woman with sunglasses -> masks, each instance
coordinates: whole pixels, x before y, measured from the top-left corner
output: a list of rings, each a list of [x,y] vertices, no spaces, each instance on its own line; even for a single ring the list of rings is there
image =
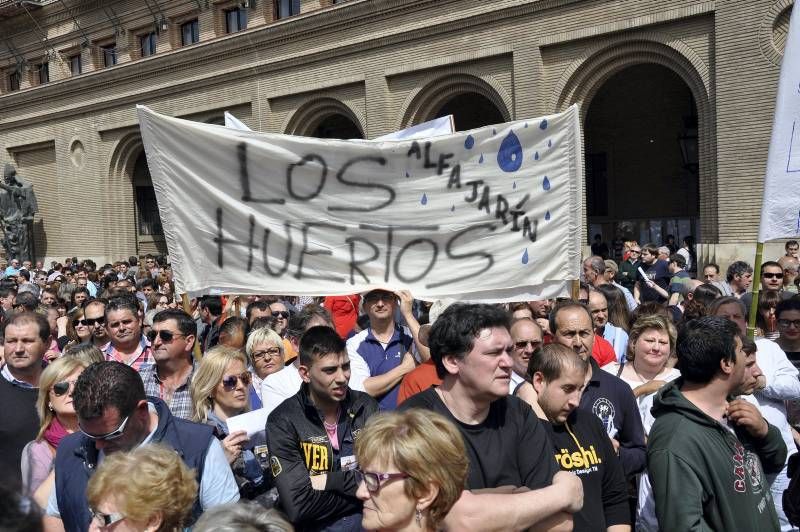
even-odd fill
[[[87,496],[92,517],[89,527],[90,532],[113,530],[117,532],[175,532],[184,530],[184,525],[197,495],[198,485],[193,471],[188,468],[174,450],[155,444],[140,446],[129,452],[119,452],[108,455],[101,463],[88,483]]]
[[[241,350],[219,345],[207,351],[200,362],[192,379],[191,392],[194,411],[193,421],[214,426],[216,437],[221,440],[222,446],[240,489],[240,494],[244,499],[257,499],[268,506],[270,498],[266,493],[271,487],[271,477],[265,430],[261,431],[248,438],[246,431],[229,432],[227,424],[228,418],[250,411],[248,388],[251,382],[251,375],[247,368],[247,357]]]
[[[90,327],[93,323],[86,319],[83,308],[77,308],[67,315],[66,326],[66,338],[69,340],[63,345],[62,350],[90,341],[92,336],[92,331]],[[59,335],[59,345],[63,341],[63,337]]]
[[[27,444],[22,453],[22,475],[24,487],[29,494],[34,494],[47,478],[53,468],[56,450],[63,437],[78,430],[77,416],[72,404],[72,392],[75,382],[88,364],[75,357],[62,357],[49,364],[40,377],[39,386],[39,393],[36,405],[37,412],[40,419],[40,428],[36,439]]]
[[[411,409],[403,412],[380,413],[370,418],[356,441],[355,453],[359,468],[356,475],[359,482],[356,495],[363,503],[362,528],[374,531],[438,531],[444,518],[459,498],[465,485],[468,465],[463,441],[458,429],[441,415],[428,411]]]

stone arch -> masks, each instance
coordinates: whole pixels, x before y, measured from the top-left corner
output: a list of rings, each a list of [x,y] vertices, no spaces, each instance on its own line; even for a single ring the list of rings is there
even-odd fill
[[[716,146],[714,93],[709,69],[696,52],[683,42],[668,35],[653,32],[632,36],[622,36],[589,49],[569,66],[558,82],[551,98],[551,110],[558,112],[573,104],[579,104],[583,124],[590,104],[596,93],[610,77],[628,67],[641,64],[655,64],[663,66],[676,73],[690,89],[697,108],[699,165],[698,173],[701,238],[703,242],[715,242],[718,236]]]
[[[493,76],[478,76],[474,74],[462,71],[442,75],[423,86],[413,90],[404,103],[400,111],[401,120],[396,129],[402,129],[433,119],[437,110],[453,97],[469,93],[476,93],[488,99],[500,112],[505,122],[513,119],[513,98]]]
[[[354,123],[364,139],[365,123],[365,118],[362,113],[339,100],[332,97],[325,96],[312,99],[303,104],[291,114],[283,128],[284,133],[305,136],[311,136],[322,121],[333,115],[342,115]]]
[[[110,173],[110,178],[118,180],[131,180],[133,175],[133,166],[140,151],[144,149],[141,134],[137,131],[125,135],[114,144],[111,150],[111,157],[109,165]]]

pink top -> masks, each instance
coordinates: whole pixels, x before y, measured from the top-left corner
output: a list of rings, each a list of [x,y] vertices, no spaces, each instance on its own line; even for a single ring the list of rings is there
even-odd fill
[[[27,494],[32,495],[46,479],[52,470],[54,465],[55,454],[46,440],[43,439],[38,441],[35,440],[28,443],[23,450],[21,464],[23,488]]]

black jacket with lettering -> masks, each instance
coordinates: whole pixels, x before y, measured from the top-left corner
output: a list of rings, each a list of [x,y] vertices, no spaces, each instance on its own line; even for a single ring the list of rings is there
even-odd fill
[[[281,506],[298,531],[335,530],[360,530],[362,504],[355,496],[357,485],[354,472],[354,443],[368,418],[379,410],[377,402],[366,393],[350,390],[342,403],[338,426],[339,450],[333,449],[323,423],[323,417],[311,401],[308,384],[303,383],[299,392],[282,403],[269,415],[266,428],[272,474],[279,493]],[[310,480],[310,475],[327,474],[325,490],[313,490]],[[343,461],[347,466],[342,469]]]

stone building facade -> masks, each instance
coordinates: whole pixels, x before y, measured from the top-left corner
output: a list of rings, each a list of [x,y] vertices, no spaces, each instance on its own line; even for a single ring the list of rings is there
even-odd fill
[[[226,109],[256,130],[307,135],[371,138],[451,112],[459,129],[557,112],[577,102],[584,116],[587,169],[586,233],[650,240],[671,234],[697,236],[701,258],[726,264],[732,257],[753,258],[778,75],[793,0],[355,0],[48,0],[32,1],[0,0],[0,160],[16,163],[20,175],[33,182],[41,209],[34,226],[37,257],[48,260],[75,254],[104,261],[165,249],[136,119],[135,104],[144,104],[161,113],[219,124]],[[775,255],[782,244],[772,244],[765,255]]]

